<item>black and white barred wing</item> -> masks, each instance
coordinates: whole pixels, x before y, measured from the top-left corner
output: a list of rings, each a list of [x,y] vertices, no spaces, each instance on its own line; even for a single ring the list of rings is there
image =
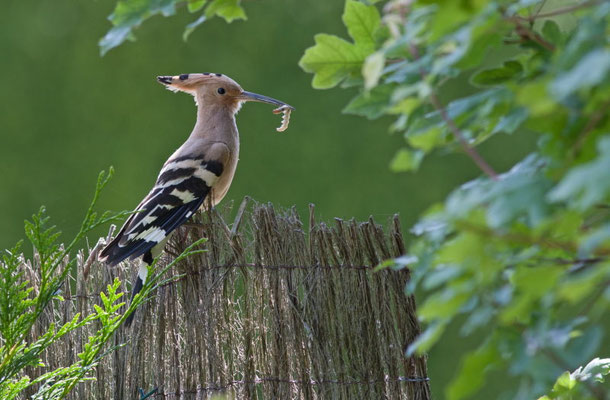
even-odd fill
[[[214,162],[204,162],[200,159],[182,158],[167,163],[162,170],[154,187],[126,222],[115,239],[106,246],[100,254],[100,259],[111,265],[117,264],[127,258],[135,258],[143,255],[165,239],[171,232],[189,219],[202,205],[222,171],[222,164]]]

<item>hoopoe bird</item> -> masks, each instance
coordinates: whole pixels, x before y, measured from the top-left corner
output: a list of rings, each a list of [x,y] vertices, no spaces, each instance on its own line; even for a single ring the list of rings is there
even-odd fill
[[[113,266],[126,259],[143,258],[132,291],[132,299],[141,289],[147,278],[148,267],[161,252],[171,233],[190,218],[197,210],[210,204],[214,207],[226,194],[232,181],[238,161],[239,151],[239,137],[235,116],[244,102],[251,101],[267,103],[278,106],[273,113],[283,113],[282,126],[276,129],[283,132],[287,127],[292,106],[272,98],[245,91],[232,79],[222,74],[206,73],[194,73],[175,76],[160,76],[156,79],[174,92],[181,91],[193,95],[197,106],[197,120],[189,138],[169,158],[162,167],[154,186],[126,221],[114,239],[100,252],[99,260]],[[133,312],[125,322],[128,327],[134,318]]]

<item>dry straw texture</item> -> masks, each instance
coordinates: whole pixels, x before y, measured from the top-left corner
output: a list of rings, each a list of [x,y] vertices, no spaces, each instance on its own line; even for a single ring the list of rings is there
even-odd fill
[[[127,344],[103,358],[94,375],[95,379],[79,386],[70,397],[74,399],[140,399],[140,393],[158,389],[150,398],[185,399],[202,399],[217,395],[242,399],[430,399],[424,357],[405,357],[404,351],[420,330],[415,314],[415,300],[403,292],[410,273],[406,270],[373,272],[373,268],[381,261],[405,253],[397,217],[392,219],[386,232],[371,219],[366,222],[336,220],[334,226],[315,222],[313,206],[306,228],[294,210],[277,211],[270,205],[243,202],[232,224],[225,224],[232,212],[226,209],[220,214],[215,210],[204,214],[174,234],[167,247],[168,255],[180,253],[194,238],[207,237],[206,252],[190,257],[171,273],[184,275],[156,291],[155,296],[139,310],[131,328],[120,330],[114,345]],[[117,276],[124,282],[130,282],[137,268],[135,264],[124,263],[114,269],[94,262],[87,279],[83,279],[84,256],[80,253],[79,270],[66,288],[65,302],[54,302],[35,333],[41,333],[50,321],[67,321],[77,312],[87,312],[99,298],[98,293]],[[83,343],[96,327],[91,326],[64,339],[44,355],[47,369],[73,364]]]

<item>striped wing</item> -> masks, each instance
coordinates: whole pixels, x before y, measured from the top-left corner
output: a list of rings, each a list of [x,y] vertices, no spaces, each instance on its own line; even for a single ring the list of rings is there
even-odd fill
[[[100,259],[111,265],[115,265],[127,258],[135,258],[143,255],[165,239],[170,233],[190,218],[200,207],[210,192],[214,184],[222,172],[222,164],[210,161],[203,161],[201,157],[181,157],[167,163],[162,170],[153,189],[139,205],[121,229],[118,235],[100,252]]]

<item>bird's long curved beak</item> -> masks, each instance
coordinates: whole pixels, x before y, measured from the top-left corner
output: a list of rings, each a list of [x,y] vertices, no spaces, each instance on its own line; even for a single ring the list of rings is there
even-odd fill
[[[286,107],[292,109],[290,110],[295,110],[295,108],[285,103],[270,97],[265,96],[250,92],[244,91],[238,96],[239,100],[244,101],[253,101],[266,103],[278,106],[279,107]]]

